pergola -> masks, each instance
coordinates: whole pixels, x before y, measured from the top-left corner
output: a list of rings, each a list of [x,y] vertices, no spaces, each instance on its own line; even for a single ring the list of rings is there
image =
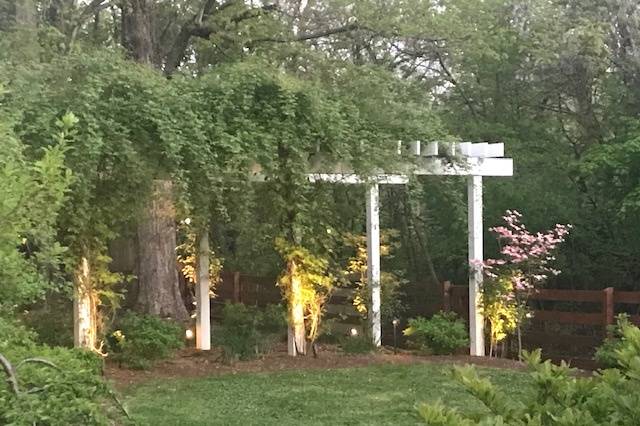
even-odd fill
[[[352,173],[333,171],[312,172],[307,175],[310,182],[327,182],[341,184],[359,184],[367,186],[366,201],[366,223],[368,267],[367,272],[370,294],[369,318],[373,343],[377,346],[381,345],[381,302],[380,267],[379,187],[384,184],[397,185],[407,184],[410,175],[468,176],[468,257],[470,265],[483,261],[483,177],[513,176],[513,159],[504,158],[504,143],[442,143],[436,142],[422,143],[418,141],[406,144],[398,142],[398,154],[412,157],[403,170],[396,173],[382,173],[371,176],[362,176]],[[471,266],[469,278],[469,314],[470,354],[476,356],[484,356],[484,343],[483,318],[478,308],[480,291],[483,275],[480,267]],[[210,350],[209,284],[208,279],[200,279],[196,291],[197,304],[196,325],[196,348],[203,350]],[[255,176],[256,180],[261,180],[260,176]]]

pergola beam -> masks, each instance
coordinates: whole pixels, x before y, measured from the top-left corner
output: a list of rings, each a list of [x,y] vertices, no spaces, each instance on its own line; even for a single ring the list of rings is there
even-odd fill
[[[408,184],[408,178],[406,175],[396,174],[381,174],[367,177],[363,177],[356,174],[334,173],[312,173],[307,175],[308,180],[312,183],[319,182],[339,183],[348,184]]]
[[[434,175],[467,176],[483,176],[504,177],[513,175],[513,160],[510,158],[487,158],[465,157],[458,159],[450,160],[438,157],[417,158],[417,167],[411,172],[416,175]]]

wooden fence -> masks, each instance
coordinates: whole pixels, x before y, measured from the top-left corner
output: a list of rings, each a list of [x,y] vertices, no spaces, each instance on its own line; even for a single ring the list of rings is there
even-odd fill
[[[220,319],[224,303],[243,303],[249,305],[263,306],[283,302],[280,290],[276,285],[277,277],[263,277],[235,272],[223,272],[215,289],[217,297],[211,300],[211,314],[213,319]],[[337,333],[346,334],[351,328],[355,328],[362,334],[361,320],[352,303],[353,290],[348,288],[336,288],[326,308],[326,320],[332,320],[332,330]]]
[[[212,315],[219,314],[221,306],[228,302],[262,306],[281,302],[281,294],[279,289],[276,285],[277,277],[265,277],[255,276],[238,272],[221,272],[220,282],[215,287],[216,298],[212,299]]]
[[[525,348],[542,347],[544,352],[551,357],[578,359],[588,359],[606,335],[606,327],[615,323],[615,314],[623,312],[628,313],[633,322],[640,325],[640,292],[616,291],[612,287],[597,291],[587,290],[574,290],[542,289],[529,297],[533,315],[525,330],[524,337]],[[223,272],[215,291],[218,296],[212,300],[212,317],[219,320],[224,303],[230,302],[261,306],[282,301],[280,290],[275,286],[276,278],[255,276],[236,272]],[[358,327],[361,322],[351,303],[352,290],[344,288],[336,291],[327,307],[327,319],[335,319],[337,328],[342,332],[353,327]],[[468,321],[468,287],[444,283],[441,308],[455,312]]]
[[[611,287],[601,290],[576,290],[542,289],[530,296],[529,301],[533,315],[524,335],[525,344],[532,347],[541,347],[545,350],[559,355],[563,354],[590,357],[606,335],[607,326],[615,323],[615,315],[624,312],[629,314],[633,323],[640,324],[640,316],[638,312],[640,301],[640,292],[616,291]],[[443,288],[443,308],[457,313],[468,321],[468,287],[444,283]]]

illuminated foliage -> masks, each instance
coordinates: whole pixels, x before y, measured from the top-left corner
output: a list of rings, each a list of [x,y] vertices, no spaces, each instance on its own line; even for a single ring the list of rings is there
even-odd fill
[[[356,287],[352,303],[365,322],[368,318],[367,314],[370,297],[369,288],[367,284],[367,259],[366,236],[347,233],[344,238],[344,246],[356,252],[349,258],[344,273],[348,281],[356,277]],[[380,279],[381,283],[381,315],[383,323],[389,323],[404,311],[400,298],[402,294],[401,287],[405,282],[394,271],[382,271]],[[396,232],[385,230],[380,234],[380,258],[389,258],[393,256],[393,251],[399,249],[398,236]]]
[[[303,247],[289,245],[282,239],[277,239],[276,245],[286,263],[294,265],[293,274],[291,269],[281,275],[278,281],[278,285],[281,289],[285,299],[290,306],[303,306],[305,326],[307,338],[313,345],[318,336],[326,302],[328,301],[335,286],[336,278],[330,271],[328,261],[313,254]],[[292,290],[294,280],[298,283],[299,289]],[[295,319],[289,318],[290,323],[294,323]]]
[[[481,290],[481,304],[484,316],[490,326],[490,356],[495,353],[496,345],[516,330],[518,334],[518,355],[521,351],[521,326],[529,314],[530,310],[527,304],[528,296],[538,288],[543,285],[550,275],[557,275],[561,272],[551,267],[550,263],[555,260],[554,253],[567,236],[572,225],[557,225],[551,230],[544,233],[531,233],[521,221],[522,214],[508,209],[503,219],[506,225],[490,228],[497,236],[502,257],[498,259],[488,259],[478,264],[471,265],[472,268],[481,268],[485,276]]]

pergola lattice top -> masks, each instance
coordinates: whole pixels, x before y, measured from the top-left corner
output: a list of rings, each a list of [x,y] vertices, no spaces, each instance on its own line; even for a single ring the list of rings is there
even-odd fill
[[[504,157],[504,143],[438,142],[431,142],[425,143],[418,141],[407,143],[399,141],[397,147],[397,154],[410,158],[405,169],[394,173],[382,173],[365,177],[352,173],[341,171],[315,171],[308,174],[309,180],[313,182],[318,181],[355,184],[360,183],[407,184],[409,174],[418,175],[483,176],[513,176],[513,159]]]

